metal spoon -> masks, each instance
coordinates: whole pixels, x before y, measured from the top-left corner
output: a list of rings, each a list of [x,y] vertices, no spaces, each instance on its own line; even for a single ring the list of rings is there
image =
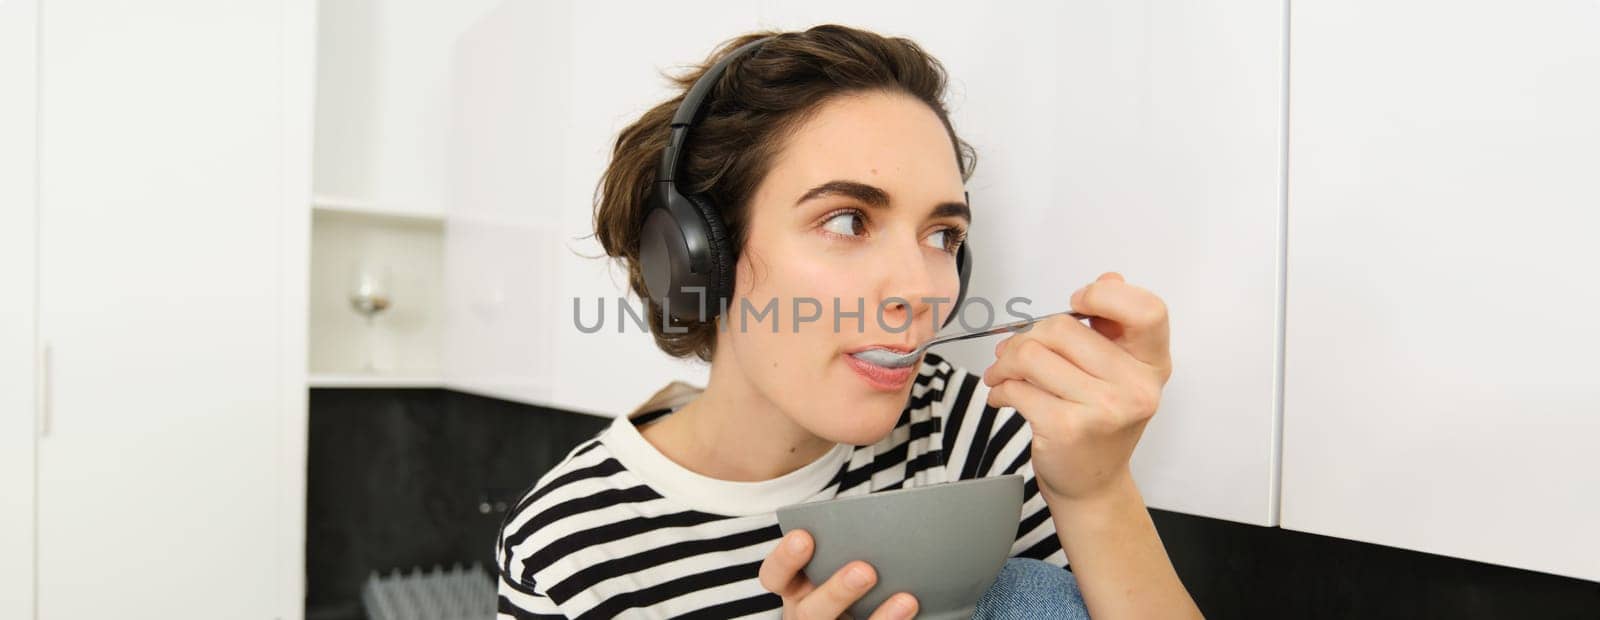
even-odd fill
[[[1088,315],[1072,311],[1063,311],[996,326],[988,329],[973,332],[934,337],[912,351],[901,353],[885,349],[869,349],[853,354],[858,358],[876,365],[889,368],[901,368],[913,365],[928,348],[935,345],[1013,331],[1053,316],[1068,315],[1080,320],[1091,317]]]

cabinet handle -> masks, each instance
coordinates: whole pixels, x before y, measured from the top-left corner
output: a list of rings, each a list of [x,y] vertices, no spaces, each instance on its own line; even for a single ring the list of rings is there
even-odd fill
[[[39,434],[41,438],[48,437],[51,429],[52,418],[51,395],[51,347],[47,342],[40,350],[39,355],[36,387],[37,391],[36,400],[39,413]]]

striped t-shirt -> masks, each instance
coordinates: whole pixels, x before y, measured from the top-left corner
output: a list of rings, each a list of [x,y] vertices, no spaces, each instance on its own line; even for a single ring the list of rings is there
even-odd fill
[[[926,352],[900,420],[888,436],[870,446],[839,445],[816,461],[776,479],[757,482],[723,481],[700,475],[671,461],[645,440],[637,428],[670,412],[667,408],[616,419],[604,432],[574,448],[561,463],[540,478],[508,514],[495,545],[499,575],[498,606],[500,618],[727,617],[780,617],[781,599],[760,586],[757,569],[781,537],[774,510],[789,504],[934,484],[953,480],[1021,473],[1026,490],[1011,556],[1032,557],[1066,567],[1066,560],[1030,464],[1031,429],[1012,408],[987,406],[987,389],[980,377]]]

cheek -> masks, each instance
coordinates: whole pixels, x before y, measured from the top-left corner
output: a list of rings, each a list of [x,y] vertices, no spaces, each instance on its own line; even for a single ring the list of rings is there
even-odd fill
[[[736,331],[742,321],[745,327],[744,336],[765,336],[765,344],[781,346],[782,337],[800,342],[791,343],[795,350],[810,348],[833,352],[841,343],[833,331],[834,301],[837,297],[840,312],[851,313],[864,308],[867,325],[871,324],[872,308],[868,299],[871,288],[871,274],[839,258],[803,253],[800,248],[787,247],[779,251],[753,256],[741,256],[736,270],[735,293],[729,304],[729,315],[735,319],[731,326]],[[845,341],[854,342],[858,327],[855,318],[845,318],[839,326]],[[773,313],[759,319],[755,316],[770,306],[774,309]],[[775,314],[778,334],[772,333]],[[796,319],[802,314],[809,319],[801,323]],[[741,316],[742,305],[750,309]]]
[[[793,285],[794,295],[815,301],[808,313],[822,315],[816,322],[802,325],[801,330],[816,329],[832,333],[835,313],[835,298],[840,313],[853,313],[859,310],[867,310],[865,316],[870,317],[871,306],[868,293],[872,289],[870,272],[858,266],[831,260],[815,260],[796,266]],[[855,333],[856,319],[850,318],[841,321],[841,330],[851,334]]]
[[[865,299],[867,276],[827,260],[796,260],[789,255],[780,263],[778,257],[759,255],[749,259],[741,257],[736,273],[735,294],[730,302],[726,335],[748,377],[770,396],[784,402],[800,404],[791,413],[804,419],[799,421],[814,431],[828,429],[837,435],[839,422],[827,419],[848,407],[856,380],[839,357],[842,348],[859,341],[857,321],[852,318],[842,319],[838,333],[833,330],[833,298],[838,297],[841,311],[854,312],[858,299]],[[801,313],[818,318],[799,324],[796,320],[796,299],[804,300],[798,308]],[[755,316],[771,304],[775,311],[762,319]],[[870,306],[864,323],[871,326]],[[741,314],[741,305],[751,309]]]
[[[863,335],[874,329],[873,273],[860,268],[858,262],[791,243],[775,243],[768,239],[763,250],[741,256],[736,269],[735,294],[729,305],[727,338],[749,380],[769,397],[786,404],[796,421],[818,435],[838,441],[869,443],[892,428],[904,403],[890,399],[862,401],[867,389],[839,356],[842,349],[863,341]],[[862,311],[862,318],[841,318],[838,331],[834,330],[833,298],[838,298],[841,312]],[[799,310],[817,319],[797,324],[795,299],[804,299]],[[756,315],[771,304],[775,314],[757,319]],[[958,280],[951,274],[948,280],[953,292]]]
[[[869,280],[869,274],[860,268],[863,257],[859,252],[842,252],[829,249],[825,246],[808,238],[806,233],[794,233],[795,236],[766,244],[766,250],[747,253],[738,260],[736,290],[746,290],[753,295],[810,296],[817,298],[839,296],[841,290],[853,290]]]

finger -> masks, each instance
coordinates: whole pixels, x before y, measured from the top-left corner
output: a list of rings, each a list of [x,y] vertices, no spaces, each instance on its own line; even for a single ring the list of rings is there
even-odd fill
[[[988,394],[987,404],[997,407],[1011,407],[1028,422],[1035,438],[1065,438],[1082,425],[1080,418],[1088,415],[1085,405],[1069,402],[1062,402],[1043,390],[1024,381],[1016,380],[1007,380],[991,388]]]
[[[1086,373],[1038,340],[1023,340],[1009,348],[984,374],[983,381],[992,388],[1008,381],[1019,381],[1039,389],[1055,400],[1031,404],[1031,408],[1041,411],[1050,411],[1069,405],[1079,405],[1092,416],[1085,420],[1104,421],[1092,414],[1096,411],[1111,412],[1113,422],[1132,421],[1147,419],[1158,405],[1161,394],[1160,384],[1151,384],[1148,367],[1124,352],[1119,355],[1123,370],[1117,374],[1124,378],[1114,381],[1104,380]]]
[[[909,593],[901,592],[892,596],[876,609],[868,620],[900,620],[910,618],[918,611],[919,605],[915,597]]]
[[[808,532],[801,530],[793,530],[783,537],[775,548],[764,559],[758,571],[759,581],[764,588],[786,599],[797,599],[809,593],[811,584],[801,571],[812,556],[813,542]]]
[[[1122,380],[1131,377],[1127,363],[1134,360],[1130,353],[1078,320],[1068,316],[1057,316],[1041,321],[1029,332],[1015,334],[1003,340],[996,348],[996,358],[1004,357],[1006,351],[1030,339],[1038,340],[1090,375],[1108,381]]]
[[[848,607],[863,596],[876,582],[875,572],[870,565],[860,560],[845,565],[826,581],[801,599],[797,607],[798,617],[805,619],[836,619],[846,611]]]
[[[1094,281],[1075,291],[1069,298],[1069,305],[1075,309],[1101,320],[1091,320],[1091,325],[1102,329],[1110,339],[1116,340],[1121,336],[1124,328],[1132,327],[1141,322],[1138,312],[1141,308],[1148,313],[1155,306],[1163,305],[1159,297],[1147,290],[1128,283],[1114,272],[1108,272]],[[1103,298],[1095,302],[1093,298],[1112,290],[1118,291],[1121,299]],[[1131,299],[1144,305],[1126,306]],[[1094,312],[1088,311],[1092,307]]]
[[[1071,303],[1073,310],[1094,316],[1090,325],[1138,359],[1148,364],[1157,365],[1166,363],[1169,343],[1168,315],[1166,305],[1159,297],[1144,289],[1127,283],[1118,276],[1100,278],[1072,294]],[[1116,325],[1104,325],[1107,320]]]
[[[1106,382],[1089,374],[1064,357],[1041,339],[1034,338],[1023,340],[1007,349],[985,372],[983,378],[985,384],[992,387],[1003,381],[1015,379],[1027,381],[1062,400],[1088,403],[1099,390],[1107,389]]]

